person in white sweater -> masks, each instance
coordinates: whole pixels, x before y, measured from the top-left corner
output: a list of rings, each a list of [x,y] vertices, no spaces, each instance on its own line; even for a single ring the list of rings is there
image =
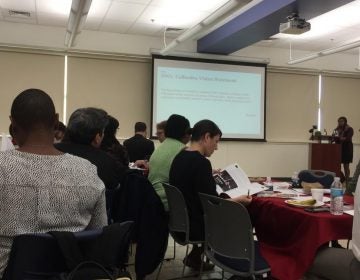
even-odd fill
[[[41,233],[51,231],[79,231],[87,229],[101,228],[107,224],[105,201],[105,191],[104,184],[97,175],[96,167],[87,160],[58,151],[53,145],[54,131],[58,121],[53,102],[48,94],[38,89],[28,89],[19,94],[14,100],[11,109],[11,121],[15,138],[19,146],[19,149],[0,152],[0,279],[6,266],[11,248],[13,239],[16,235],[28,233]]]

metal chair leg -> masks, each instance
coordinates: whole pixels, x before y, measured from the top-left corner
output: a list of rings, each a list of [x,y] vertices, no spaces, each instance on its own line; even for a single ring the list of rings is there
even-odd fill
[[[162,260],[159,267],[156,277],[156,280],[160,279],[159,278],[160,273],[162,268],[163,262],[163,260]]]
[[[168,258],[163,259],[167,261],[174,260],[175,260],[176,256],[176,243],[174,239],[174,246],[173,253],[173,257],[169,258]]]
[[[186,254],[184,260],[183,268],[182,273],[182,277],[184,277],[185,268],[187,261],[188,256],[189,244],[186,246]]]
[[[204,251],[201,255],[201,263],[199,272],[199,276],[198,279],[201,280],[202,276],[203,266],[205,258],[205,254]]]

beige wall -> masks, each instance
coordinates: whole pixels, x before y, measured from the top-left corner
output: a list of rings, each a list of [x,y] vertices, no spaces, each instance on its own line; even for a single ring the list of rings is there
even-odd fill
[[[82,58],[68,57],[68,89],[67,104],[68,118],[73,111],[81,107],[98,107],[105,110],[119,120],[120,124],[119,137],[126,137],[133,134],[135,121],[144,121],[150,128],[151,108],[151,66],[150,61],[142,62]]]
[[[360,79],[341,77],[332,77],[324,76],[323,81],[324,86],[323,89],[322,101],[323,107],[322,111],[323,127],[331,133],[336,126],[338,117],[343,116],[347,117],[349,125],[354,128],[354,141],[359,142],[360,138],[359,127],[360,129],[360,111],[359,107],[360,103]]]
[[[306,132],[316,123],[318,106],[317,96],[318,82],[318,76],[306,74],[280,73],[276,73],[268,72],[267,77],[267,94],[266,105],[267,141],[305,141],[309,139],[309,134]]]
[[[211,158],[214,167],[223,167],[230,163],[238,162],[249,176],[291,176],[293,171],[307,168],[308,162],[308,129],[316,123],[318,78],[316,73],[301,73],[269,70],[267,77],[267,102],[266,106],[267,122],[267,143],[245,142],[221,142],[219,148]],[[133,135],[133,123],[141,120],[150,125],[151,97],[151,65],[149,59],[131,61],[131,59],[113,60],[102,58],[68,57],[67,118],[76,108],[91,106],[103,108],[120,120],[120,129],[118,137],[123,139]],[[63,84],[64,56],[0,52],[0,60],[5,63],[0,64],[0,77],[2,86],[0,119],[1,131],[7,131],[10,106],[13,99],[20,90],[31,87],[36,87],[46,90],[53,98],[58,111],[62,114],[63,100]],[[347,110],[345,114],[357,132],[360,119],[357,107],[360,98],[357,93],[360,83],[360,79],[341,77],[328,77],[324,79],[323,108],[325,127],[332,127],[337,124],[332,119],[339,114],[338,109]],[[359,160],[359,146],[355,145],[354,164]],[[353,140],[359,143],[357,135]]]
[[[0,105],[0,132],[8,132],[10,110],[13,99],[22,91],[29,88],[38,88],[43,90],[51,96],[54,102],[56,109],[59,114],[61,120],[63,109],[63,97],[64,75],[64,57],[62,56],[35,54],[31,54],[8,52],[0,52],[0,82],[1,86]]]

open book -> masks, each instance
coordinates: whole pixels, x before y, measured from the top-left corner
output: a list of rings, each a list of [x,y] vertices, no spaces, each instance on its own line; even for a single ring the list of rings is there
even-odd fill
[[[267,188],[258,183],[251,183],[248,177],[244,171],[236,164],[231,164],[221,171],[220,173],[214,174],[214,177],[216,184],[217,191],[219,195],[223,193],[227,194],[230,198],[236,197],[240,195],[246,195],[248,194],[252,195],[262,191]]]

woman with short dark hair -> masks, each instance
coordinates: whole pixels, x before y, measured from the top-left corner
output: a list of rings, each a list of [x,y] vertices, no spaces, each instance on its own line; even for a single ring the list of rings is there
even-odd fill
[[[216,189],[216,184],[212,172],[212,167],[210,161],[206,158],[211,156],[218,146],[222,133],[218,126],[213,122],[209,120],[202,120],[195,124],[192,130],[191,144],[189,148],[178,153],[174,159],[170,169],[169,180],[170,184],[178,188],[182,193],[186,202],[189,216],[190,228],[189,240],[198,240],[202,241],[205,239],[204,232],[204,226],[203,211],[199,196],[199,192],[215,196],[218,196]],[[194,245],[186,261],[186,265],[195,269],[199,269],[201,264],[201,256],[202,250]],[[236,202],[243,203],[245,206],[251,202],[251,197],[245,196],[240,196],[230,199]],[[210,264],[204,263],[204,269],[211,269]]]

